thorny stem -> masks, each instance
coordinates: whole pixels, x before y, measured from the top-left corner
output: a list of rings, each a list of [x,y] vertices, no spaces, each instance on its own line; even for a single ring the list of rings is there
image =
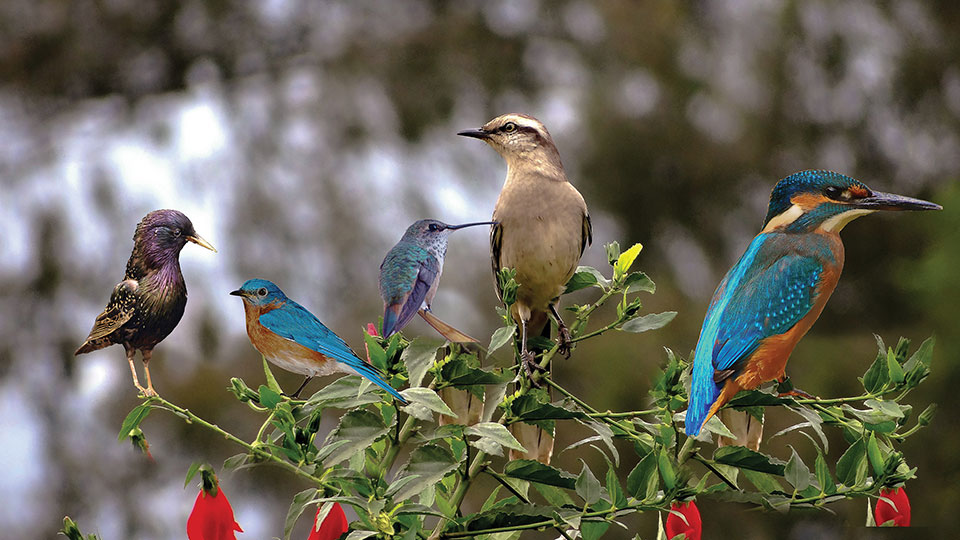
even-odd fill
[[[159,396],[147,398],[146,403],[154,408],[164,409],[183,419],[188,423],[195,423],[215,432],[232,442],[244,447],[255,457],[268,460],[296,475],[302,477],[322,486],[326,485],[322,479],[304,471],[299,466],[267,452],[258,444],[251,444],[228,432],[217,425],[200,418],[189,410],[176,405]]]

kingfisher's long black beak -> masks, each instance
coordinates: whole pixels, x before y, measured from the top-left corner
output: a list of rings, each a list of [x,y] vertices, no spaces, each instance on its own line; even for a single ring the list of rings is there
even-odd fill
[[[487,139],[490,137],[490,133],[481,128],[465,130],[458,132],[457,135],[480,139]]]
[[[910,210],[914,211],[929,210],[942,210],[942,206],[928,201],[894,194],[874,191],[870,196],[856,200],[852,205],[856,207],[871,210],[880,210],[899,211]]]
[[[477,222],[455,225],[447,225],[446,229],[453,230],[460,229],[474,226],[485,225],[494,225],[498,223],[495,221],[488,221],[484,222]]]
[[[196,244],[207,249],[212,251],[216,253],[217,251],[211,244],[201,237],[195,233],[190,235],[185,238],[188,241]]]

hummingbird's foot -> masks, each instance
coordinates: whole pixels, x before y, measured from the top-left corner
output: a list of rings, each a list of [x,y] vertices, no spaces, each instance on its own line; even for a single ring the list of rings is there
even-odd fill
[[[531,351],[526,351],[521,354],[521,361],[522,363],[528,378],[533,386],[537,388],[541,387],[540,383],[533,378],[533,373],[542,373],[547,371],[547,369],[540,366],[536,359],[536,355]]]

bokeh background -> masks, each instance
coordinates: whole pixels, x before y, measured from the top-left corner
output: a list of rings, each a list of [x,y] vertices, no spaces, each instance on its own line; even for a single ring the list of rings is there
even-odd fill
[[[908,485],[915,523],[937,531],[960,531],[960,424],[955,413],[960,404],[960,209],[960,5],[950,1],[735,0],[685,3],[653,1],[201,0],[5,0],[0,3],[0,409],[0,530],[9,538],[53,538],[65,513],[105,538],[181,538],[197,489],[182,484],[189,462],[221,463],[240,449],[162,413],[152,414],[144,424],[155,462],[115,439],[121,420],[138,401],[119,346],[76,358],[73,353],[122,275],[134,226],[150,210],[172,206],[186,213],[219,254],[187,246],[180,259],[191,296],[184,320],[154,355],[153,378],[162,395],[250,439],[262,419],[225,392],[229,376],[241,376],[254,387],[262,381],[261,362],[245,337],[240,301],[226,294],[249,277],[269,277],[359,348],[362,326],[382,312],[375,284],[379,262],[408,223],[426,216],[457,223],[489,218],[506,168],[490,148],[454,134],[506,111],[533,113],[552,130],[570,177],[590,205],[596,231],[583,263],[604,266],[603,243],[645,244],[637,264],[659,284],[644,309],[680,311],[665,329],[641,335],[617,334],[587,345],[556,367],[556,378],[602,411],[640,408],[665,346],[685,355],[693,348],[712,289],[761,226],[770,189],[779,178],[803,168],[830,168],[852,175],[875,188],[935,200],[946,208],[940,213],[870,216],[846,227],[847,267],[825,314],[794,353],[789,370],[798,386],[823,396],[853,395],[875,353],[874,332],[888,341],[937,337],[933,376],[909,397],[918,410],[935,401],[941,408],[933,424],[902,447],[919,477]],[[834,538],[864,535],[865,501],[832,505],[833,512],[771,514],[707,500],[700,503],[707,538]],[[435,312],[473,335],[486,336],[497,324],[485,232],[470,228],[453,236]],[[280,536],[288,503],[305,485],[278,469],[260,468],[221,475],[247,539]],[[657,516],[645,515],[607,538],[654,537]],[[787,458],[790,443],[812,462],[813,448],[805,438],[780,437],[765,449]],[[558,464],[578,469],[577,458],[601,461],[585,447],[558,455]],[[769,433],[796,420],[781,413],[768,419]],[[573,430],[559,434],[558,449],[583,436]],[[835,462],[844,447],[835,439],[828,461]],[[279,373],[281,384],[292,387],[300,377]],[[406,334],[431,334],[419,320]],[[633,466],[624,447],[623,476]],[[307,518],[293,536],[306,537]]]

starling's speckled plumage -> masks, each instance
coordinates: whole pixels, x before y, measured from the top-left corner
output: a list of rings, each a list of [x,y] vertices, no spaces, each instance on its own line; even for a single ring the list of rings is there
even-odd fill
[[[98,350],[113,344],[122,344],[126,351],[135,386],[147,395],[156,395],[151,382],[148,365],[154,347],[172,332],[182,317],[186,305],[187,293],[178,258],[187,240],[213,251],[217,251],[196,233],[190,220],[181,212],[174,210],[158,210],[149,213],[138,224],[133,237],[134,247],[126,266],[124,279],[114,289],[106,308],[97,318],[92,329],[84,342],[76,351],[77,355]],[[136,350],[141,350],[148,385],[145,389],[140,385],[133,361]]]

